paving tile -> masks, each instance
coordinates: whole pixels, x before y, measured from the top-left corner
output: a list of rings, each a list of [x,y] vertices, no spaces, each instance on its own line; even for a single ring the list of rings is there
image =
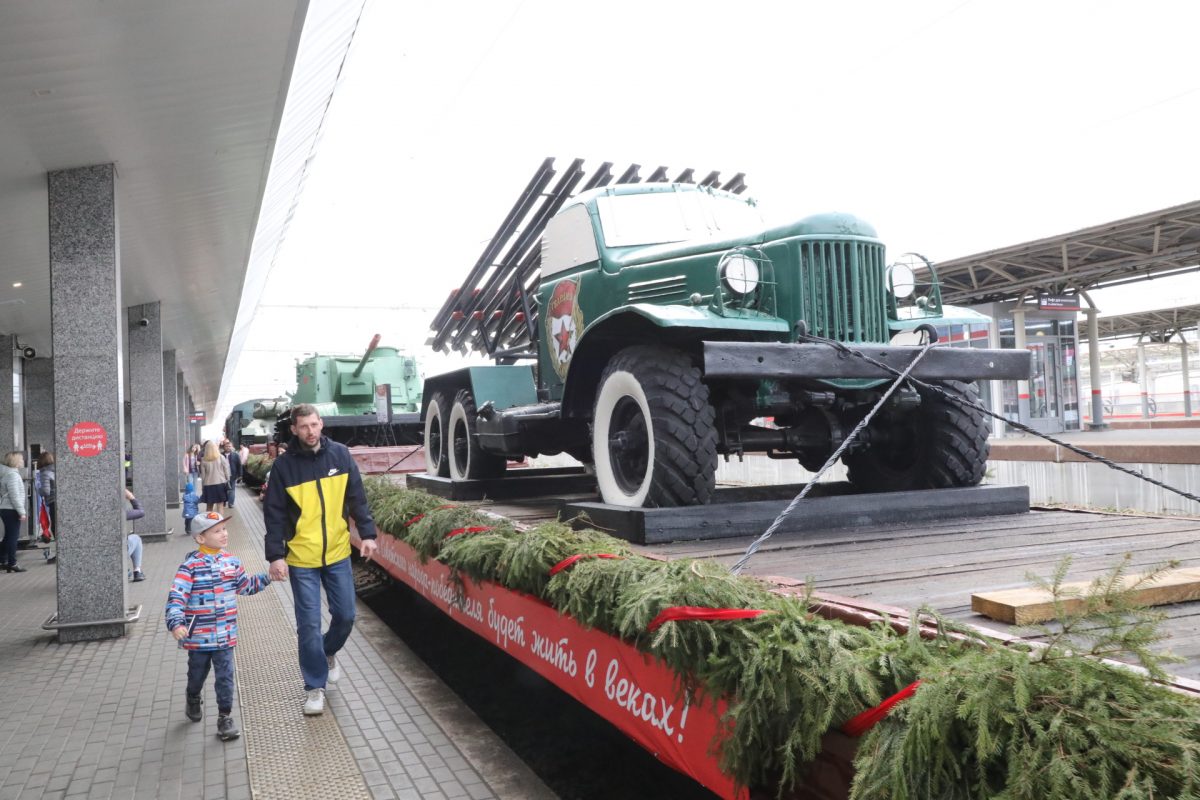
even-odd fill
[[[8,796],[153,798],[159,800],[223,797],[232,800],[251,800],[254,782],[263,778],[263,764],[255,764],[255,778],[248,767],[246,736],[224,744],[214,736],[215,708],[211,675],[205,688],[205,721],[190,724],[183,715],[186,659],[162,623],[163,596],[178,563],[195,546],[188,538],[176,537],[147,546],[143,567],[148,580],[129,586],[129,603],[143,603],[145,616],[120,639],[59,645],[39,627],[56,608],[55,570],[41,563],[41,554],[22,550],[18,558],[29,571],[0,583],[0,676],[0,709],[0,800]],[[406,674],[376,648],[358,625],[341,656],[347,679],[329,693],[330,717],[358,774],[352,777],[366,798],[492,798],[491,790],[421,700],[405,684]],[[231,547],[251,570],[261,569],[262,525],[260,506],[244,492],[231,531]],[[295,630],[289,585],[270,588],[272,623],[278,630]],[[295,646],[271,653],[280,675],[295,674]],[[244,701],[246,686],[238,684],[236,717],[251,737]],[[269,735],[280,738],[305,729],[284,722]],[[359,604],[360,620],[374,619],[370,610]],[[489,752],[504,751],[493,739]]]

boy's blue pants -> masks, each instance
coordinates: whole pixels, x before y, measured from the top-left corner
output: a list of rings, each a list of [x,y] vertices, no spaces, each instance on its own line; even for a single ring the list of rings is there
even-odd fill
[[[207,651],[192,650],[188,652],[187,695],[195,697],[200,696],[211,665],[215,673],[215,687],[219,714],[228,714],[232,712],[234,687],[234,663],[233,648],[221,650]]]

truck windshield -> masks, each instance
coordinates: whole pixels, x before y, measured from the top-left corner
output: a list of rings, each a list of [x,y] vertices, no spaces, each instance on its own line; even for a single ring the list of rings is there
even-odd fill
[[[738,235],[761,229],[763,224],[759,211],[746,200],[699,191],[683,191],[601,196],[596,200],[606,247],[616,247],[658,244]]]

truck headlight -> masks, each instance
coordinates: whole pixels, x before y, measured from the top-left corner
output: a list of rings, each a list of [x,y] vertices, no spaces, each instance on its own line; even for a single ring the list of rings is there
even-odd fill
[[[755,261],[747,256],[739,253],[735,253],[725,257],[721,263],[720,274],[726,286],[733,292],[739,295],[746,295],[752,293],[758,286],[760,279],[759,267]]]
[[[888,281],[894,296],[898,299],[906,298],[913,293],[916,283],[915,273],[908,265],[901,263],[895,263],[888,268]]]

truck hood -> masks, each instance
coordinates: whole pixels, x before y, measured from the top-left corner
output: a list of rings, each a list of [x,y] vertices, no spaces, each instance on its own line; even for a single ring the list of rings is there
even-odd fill
[[[782,239],[803,237],[825,239],[847,237],[877,239],[877,233],[871,225],[851,214],[835,212],[815,215],[784,224],[768,227],[758,231],[720,238],[692,240],[609,250],[611,263],[619,268],[694,256],[710,254],[716,255],[740,246],[755,246]]]

